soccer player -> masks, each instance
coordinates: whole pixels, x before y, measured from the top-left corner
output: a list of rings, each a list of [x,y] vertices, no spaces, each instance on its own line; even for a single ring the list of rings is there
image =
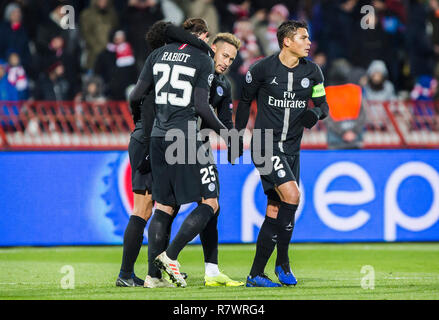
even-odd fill
[[[134,204],[132,213],[124,233],[122,262],[119,276],[116,281],[116,286],[123,287],[144,287],[144,281],[136,276],[134,272],[134,265],[140,251],[143,240],[143,235],[145,227],[152,213],[153,202],[151,197],[152,183],[152,176],[148,159],[149,155],[149,137],[144,136],[141,116],[139,107],[132,109],[133,120],[135,124],[135,128],[131,134],[128,149],[130,163],[132,170],[132,187]],[[145,98],[144,103],[149,104],[153,102],[154,95]]]
[[[235,59],[241,44],[239,39],[231,33],[218,33],[215,37],[212,43],[212,49],[214,52],[214,68],[215,72],[210,91],[210,103],[218,115],[219,118],[229,130],[233,128],[232,114],[233,110],[231,85],[228,79],[224,75]],[[202,243],[205,262],[205,286],[244,286],[243,282],[233,280],[223,273],[219,271],[218,264],[218,232],[217,228],[218,218],[220,208],[213,217],[207,224],[205,228],[200,234],[200,239]],[[218,180],[218,177],[216,165],[214,165],[215,179]],[[201,127],[206,127],[203,121]]]
[[[133,212],[124,233],[122,262],[120,273],[116,281],[116,286],[124,287],[143,286],[169,286],[169,283],[160,279],[154,279],[147,278],[146,283],[135,275],[134,270],[134,265],[139,253],[143,240],[143,232],[152,212],[153,203],[151,194],[152,190],[152,176],[149,155],[149,145],[151,132],[155,115],[155,109],[151,108],[146,112],[141,113],[140,104],[131,104],[133,119],[135,127],[131,135],[128,150],[132,172],[132,187],[134,203]],[[149,31],[147,35],[147,41],[153,50],[162,46],[167,42],[177,41],[190,43],[195,46],[202,48],[207,52],[209,48],[204,42],[196,38],[182,29],[174,26],[169,23],[159,22],[154,25]],[[152,89],[150,93],[143,97],[141,101],[144,105],[149,106],[154,105],[155,94]]]
[[[209,92],[213,77],[213,63],[210,57],[201,50],[183,43],[171,43],[152,52],[147,60],[137,83],[130,95],[130,104],[139,104],[143,94],[155,87],[156,116],[151,135],[150,151],[153,180],[152,195],[157,204],[155,213],[148,231],[158,236],[163,235],[163,231],[172,223],[172,217],[178,206],[185,203],[198,202],[198,206],[187,216],[175,238],[167,248],[163,240],[149,237],[148,257],[155,249],[159,254],[154,261],[162,270],[167,272],[174,283],[179,286],[186,286],[186,282],[180,272],[177,257],[186,244],[202,231],[218,209],[218,182],[215,178],[212,163],[203,163],[197,158],[189,159],[203,145],[197,138],[196,120],[199,115],[216,133],[227,129],[219,120],[209,105]],[[207,25],[203,19],[188,19],[183,26],[203,40],[208,37]],[[183,162],[170,163],[170,155],[167,150],[176,145],[183,148],[185,152],[177,152],[177,157],[183,156]],[[172,142],[165,138],[170,129],[183,135],[183,139],[178,139],[178,134]],[[155,227],[160,227],[161,231],[154,231]]]
[[[265,153],[270,146],[263,143],[257,146],[253,137],[252,142],[252,160],[260,172],[262,185],[267,198],[266,215],[258,235],[254,260],[246,283],[246,287],[276,287],[281,285],[270,280],[264,273],[265,267],[276,245],[277,247],[277,257],[274,271],[282,285],[295,285],[297,281],[290,267],[288,249],[295,222],[295,215],[300,199],[299,186],[300,144],[304,128],[310,128],[327,116],[329,108],[326,101],[322,72],[316,64],[307,59],[311,44],[306,23],[295,21],[288,21],[281,24],[277,31],[277,37],[280,48],[280,53],[269,56],[252,65],[247,74],[241,98],[237,110],[235,127],[239,130],[245,129],[248,119],[252,100],[256,97],[258,110],[254,130],[260,130],[262,139],[272,130],[273,154],[271,158],[272,171],[268,172],[255,159],[255,151]],[[315,108],[308,108],[308,102],[311,97]]]

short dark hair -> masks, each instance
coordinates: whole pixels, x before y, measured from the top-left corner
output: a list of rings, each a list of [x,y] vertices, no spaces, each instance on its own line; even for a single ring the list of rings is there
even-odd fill
[[[182,25],[184,29],[199,36],[200,35],[204,33],[208,32],[208,27],[207,23],[204,19],[200,18],[190,18],[186,20],[185,20]]]
[[[281,50],[283,47],[283,41],[285,37],[290,37],[294,36],[299,28],[303,28],[307,30],[308,30],[308,26],[306,22],[302,21],[290,20],[287,21],[282,23],[279,27],[277,31],[277,36],[279,47]]]

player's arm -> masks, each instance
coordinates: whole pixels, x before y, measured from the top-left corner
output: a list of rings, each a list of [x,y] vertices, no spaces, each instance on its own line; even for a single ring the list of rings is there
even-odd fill
[[[326,95],[324,85],[324,78],[321,70],[319,66],[315,64],[316,70],[314,76],[315,84],[312,89],[312,94],[311,98],[314,104],[314,108],[306,110],[303,114],[301,121],[304,127],[308,128],[312,128],[319,120],[325,119],[328,115],[329,111],[329,107],[326,100]]]
[[[214,55],[214,53],[210,47],[202,40],[198,38],[191,33],[187,31],[180,27],[178,27],[172,24],[166,25],[165,34],[167,43],[173,42],[177,42],[186,43],[199,49],[210,55],[212,58]]]
[[[144,95],[152,89],[153,85],[153,78],[152,67],[151,63],[154,53],[152,53],[147,59],[137,82],[134,88],[129,95],[129,103],[132,111],[135,112],[142,104],[142,100],[144,99]]]
[[[195,84],[194,93],[194,107],[196,112],[202,119],[207,125],[210,128],[220,135],[220,129],[228,129],[224,125],[219,119],[209,104],[209,92],[211,83],[213,79],[213,74],[214,70],[213,66],[213,62],[207,55],[203,55],[201,60],[201,64],[200,73]]]
[[[256,95],[261,84],[261,74],[262,70],[259,70],[259,63],[252,65],[246,75],[246,80],[243,87],[239,103],[237,108],[235,122],[235,128],[239,131],[246,128],[250,113],[251,102],[255,99]]]
[[[155,94],[154,90],[150,90],[149,92],[144,98],[142,102],[141,107],[142,110],[141,115],[143,131],[145,137],[148,138],[151,136],[151,133],[156,113],[155,110]]]
[[[234,126],[232,118],[233,114],[233,108],[232,97],[231,86],[229,82],[227,82],[227,88],[225,89],[224,96],[221,102],[218,106],[213,107],[217,107],[217,111],[218,117],[220,120],[229,130],[233,128]]]

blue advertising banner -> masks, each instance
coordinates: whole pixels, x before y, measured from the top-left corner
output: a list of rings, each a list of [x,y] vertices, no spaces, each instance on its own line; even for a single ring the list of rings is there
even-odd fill
[[[293,242],[415,241],[439,241],[439,150],[363,150],[359,151],[301,151],[301,201],[296,217]],[[132,200],[130,169],[127,152],[71,152],[0,152],[0,246],[37,245],[70,245],[121,244],[125,227],[132,209]],[[257,171],[252,164],[218,165],[220,181],[220,204],[221,210],[218,227],[220,243],[238,243],[255,242],[265,213],[266,200]],[[172,236],[176,233],[183,220],[196,204],[183,205],[173,224]],[[219,151],[217,157],[224,157],[224,151]],[[248,151],[243,158],[249,160]],[[193,242],[200,242],[197,237]]]

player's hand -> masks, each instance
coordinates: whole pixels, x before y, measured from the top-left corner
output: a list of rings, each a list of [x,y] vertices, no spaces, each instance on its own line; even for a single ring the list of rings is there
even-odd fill
[[[243,140],[242,136],[239,136],[238,145],[238,154],[235,153],[232,147],[231,138],[232,137],[229,137],[227,145],[228,149],[228,160],[233,166],[235,163],[236,159],[242,156],[244,147],[243,146]]]
[[[318,121],[319,120],[319,116],[315,110],[313,109],[307,109],[303,114],[300,121],[301,121],[301,123],[304,127],[309,129],[313,127]]]
[[[150,172],[151,172],[151,164],[149,152],[146,152],[142,158],[142,160],[137,167],[137,168],[141,174],[146,174]]]

